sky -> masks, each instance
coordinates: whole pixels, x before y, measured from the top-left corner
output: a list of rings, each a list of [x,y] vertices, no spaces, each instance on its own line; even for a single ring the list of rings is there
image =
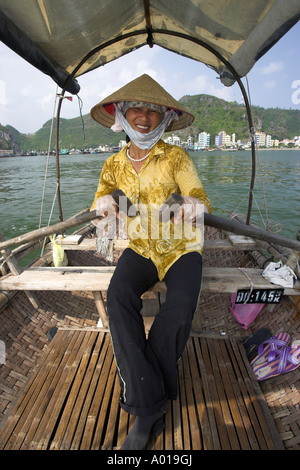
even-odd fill
[[[115,61],[78,78],[81,89],[79,96],[83,103],[82,113],[87,114],[94,105],[125,84],[144,73],[148,74],[157,81],[177,100],[186,95],[209,94],[230,101],[244,102],[238,84],[226,88],[218,79],[217,73],[200,63],[180,56],[154,45],[152,49],[146,46]],[[53,116],[57,87],[51,78],[41,73],[0,42],[0,124],[12,126],[22,133],[29,134],[36,132]],[[257,62],[247,77],[252,105],[257,105],[267,108],[276,107],[290,109],[300,109],[300,64],[299,55],[300,21],[269,51]],[[61,118],[74,118],[80,115],[78,98],[74,96],[72,101],[64,100],[61,114]],[[242,80],[246,87],[246,79]]]

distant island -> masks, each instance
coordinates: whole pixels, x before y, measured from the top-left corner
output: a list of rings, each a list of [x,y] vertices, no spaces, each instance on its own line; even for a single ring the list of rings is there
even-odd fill
[[[165,140],[182,146],[190,150],[198,150],[219,148],[243,149],[249,147],[250,141],[248,122],[245,106],[236,102],[229,102],[210,95],[201,94],[192,96],[185,96],[179,100],[195,117],[193,125],[175,133],[168,133],[163,136]],[[115,132],[101,126],[91,119],[90,114],[71,119],[60,119],[60,145],[61,153],[92,152],[98,152],[116,150],[125,143],[125,134]],[[253,105],[252,110],[257,142],[259,146],[268,148],[277,147],[300,147],[300,110],[273,108],[264,108]],[[4,126],[0,125],[0,155],[42,154],[48,151],[51,122],[50,119],[36,132],[32,134],[23,134],[9,125]],[[55,145],[55,137],[49,145],[54,151]]]

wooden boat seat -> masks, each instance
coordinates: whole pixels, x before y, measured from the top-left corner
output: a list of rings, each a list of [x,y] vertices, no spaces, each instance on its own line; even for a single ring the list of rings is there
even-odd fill
[[[28,268],[18,275],[14,275],[10,274],[0,278],[0,289],[7,290],[48,290],[71,291],[106,291],[108,287],[115,268],[114,266],[68,267],[38,267]],[[275,289],[280,287],[273,284],[268,281],[261,275],[264,270],[255,268],[217,267],[210,267],[204,266],[203,272],[202,291],[229,293],[233,293],[240,289],[246,289],[251,287],[250,279],[255,289]],[[300,295],[300,280],[297,280],[293,288],[284,288],[284,295]],[[166,292],[166,288],[165,283],[161,281],[156,284],[149,290],[153,292]]]
[[[0,290],[6,290],[43,291],[47,290],[68,291],[89,291],[93,293],[97,309],[99,313],[103,326],[107,327],[106,311],[104,305],[102,293],[107,291],[112,276],[115,269],[115,266],[92,266],[90,267],[34,267],[24,270],[21,274],[17,275],[10,274],[0,278]],[[240,289],[249,289],[252,287],[256,289],[274,289],[281,286],[275,286],[261,276],[262,269],[246,268],[238,268],[210,267],[204,266],[203,272],[202,287],[203,292],[227,293],[229,294],[237,292]],[[156,292],[166,293],[166,286],[164,282],[158,282],[146,293],[144,294],[144,298],[152,298]],[[284,288],[284,295],[300,295],[300,281],[298,280],[293,288]]]
[[[38,366],[9,415],[0,433],[0,450],[118,450],[134,421],[134,417],[127,414],[119,406],[120,388],[109,334],[102,331],[59,329],[44,353]],[[265,450],[284,449],[283,444],[257,381],[251,369],[242,345],[234,340],[199,336],[190,337],[178,367],[179,392],[177,399],[169,403],[165,419],[165,429],[157,439],[148,443],[147,450]]]

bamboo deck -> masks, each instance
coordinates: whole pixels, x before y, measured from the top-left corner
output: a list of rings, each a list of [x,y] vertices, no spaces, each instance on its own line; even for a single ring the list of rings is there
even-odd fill
[[[118,450],[134,420],[119,408],[120,391],[109,333],[83,330],[59,330],[42,357],[40,364],[10,415],[1,433],[0,449],[34,450]],[[179,395],[176,401],[170,403],[165,419],[165,430],[156,440],[148,444],[148,450],[258,450],[283,449],[283,444],[242,349],[235,342],[223,339],[191,337],[178,367]]]

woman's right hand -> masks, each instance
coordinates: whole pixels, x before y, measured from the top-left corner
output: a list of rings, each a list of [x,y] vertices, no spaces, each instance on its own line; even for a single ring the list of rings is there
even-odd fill
[[[110,194],[106,194],[108,195],[103,196],[98,199],[97,199],[95,207],[97,216],[104,217],[108,216],[109,215],[113,215],[117,213],[118,209],[114,199],[113,198]]]

